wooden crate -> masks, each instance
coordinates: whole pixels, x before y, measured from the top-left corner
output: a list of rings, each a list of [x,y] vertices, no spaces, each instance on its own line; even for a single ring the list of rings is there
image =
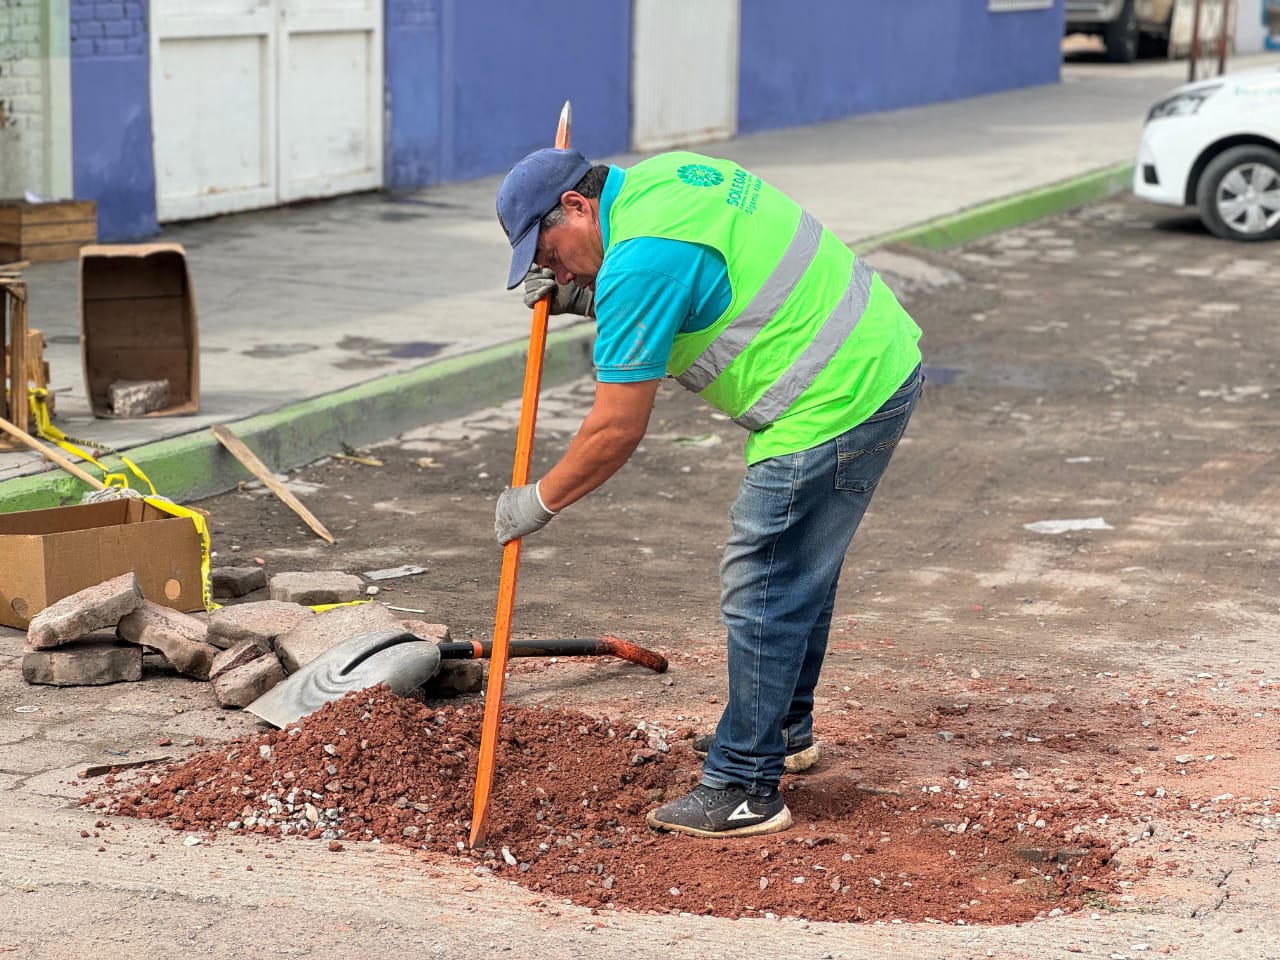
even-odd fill
[[[21,430],[27,430],[29,419],[26,378],[28,338],[26,286],[17,270],[10,268],[0,271],[0,354],[5,357],[0,366],[0,416]],[[13,371],[16,375],[11,378],[8,371]]]
[[[19,260],[48,261],[75,259],[82,245],[97,243],[96,205],[95,201],[52,201],[44,203],[32,203],[19,199],[0,199],[0,263]]]

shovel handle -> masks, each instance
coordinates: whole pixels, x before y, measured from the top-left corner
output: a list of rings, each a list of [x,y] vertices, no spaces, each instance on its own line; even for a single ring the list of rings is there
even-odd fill
[[[632,642],[607,636],[599,639],[579,639],[515,640],[509,641],[507,654],[510,658],[529,657],[613,656],[647,668],[657,673],[666,672],[668,661],[659,654]],[[447,641],[438,644],[442,659],[490,659],[493,648],[493,641]]]

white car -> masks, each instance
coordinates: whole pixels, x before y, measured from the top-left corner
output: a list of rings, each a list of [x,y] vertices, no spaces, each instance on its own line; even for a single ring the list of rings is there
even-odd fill
[[[1219,237],[1244,241],[1280,238],[1280,65],[1183,85],[1152,106],[1142,132],[1133,188],[1139,199],[1175,206],[1196,205],[1207,228]]]

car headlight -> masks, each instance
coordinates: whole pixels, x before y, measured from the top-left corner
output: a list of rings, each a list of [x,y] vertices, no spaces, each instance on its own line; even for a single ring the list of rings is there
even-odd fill
[[[1186,92],[1178,94],[1156,103],[1150,110],[1147,117],[1148,122],[1158,118],[1184,116],[1195,114],[1204,102],[1221,88],[1220,83],[1191,92]]]

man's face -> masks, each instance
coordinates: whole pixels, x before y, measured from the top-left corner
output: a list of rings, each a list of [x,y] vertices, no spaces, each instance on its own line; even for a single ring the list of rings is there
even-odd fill
[[[590,200],[573,191],[568,191],[561,196],[561,205],[565,214],[564,220],[559,226],[541,229],[535,257],[535,264],[553,270],[558,284],[574,283],[583,288],[592,287],[603,259],[603,249],[597,209]]]

